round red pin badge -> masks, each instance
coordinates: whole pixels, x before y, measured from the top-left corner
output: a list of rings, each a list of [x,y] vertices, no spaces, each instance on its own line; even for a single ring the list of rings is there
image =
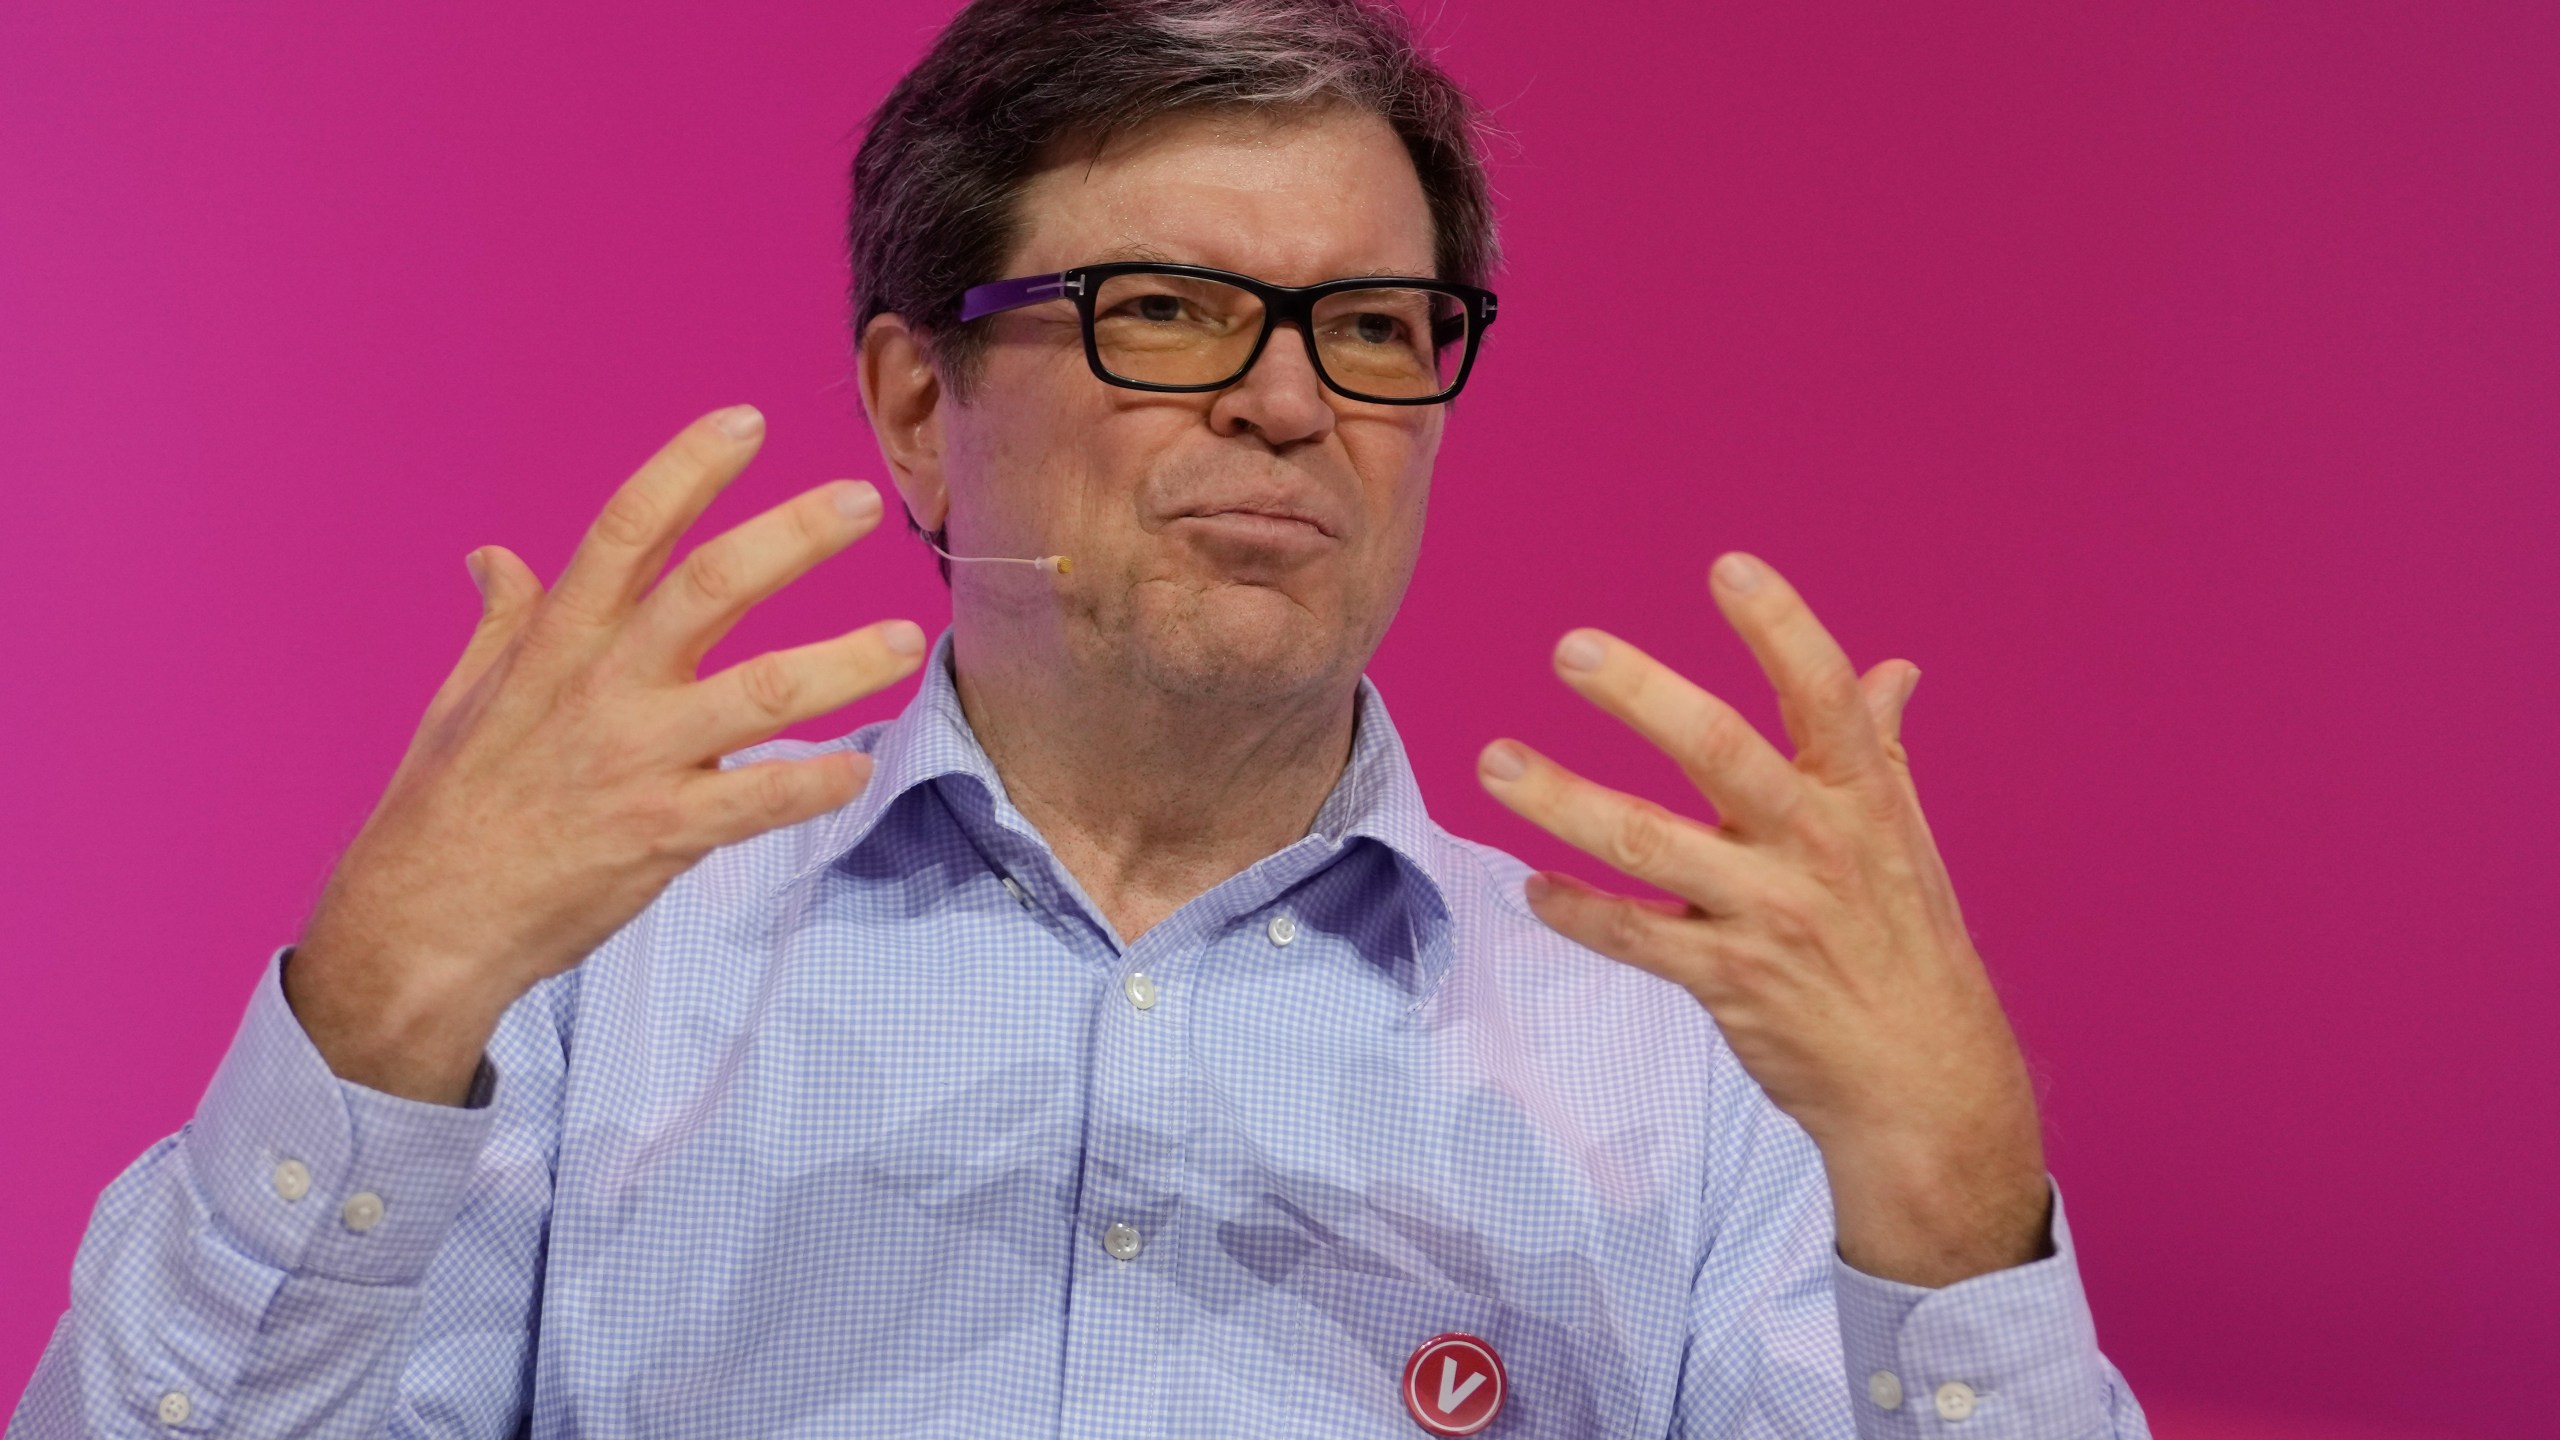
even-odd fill
[[[1431,1337],[1414,1350],[1403,1369],[1402,1386],[1405,1403],[1414,1421],[1429,1435],[1448,1437],[1472,1436],[1488,1427],[1499,1414],[1507,1393],[1507,1378],[1500,1357],[1488,1343],[1471,1335],[1453,1332]]]

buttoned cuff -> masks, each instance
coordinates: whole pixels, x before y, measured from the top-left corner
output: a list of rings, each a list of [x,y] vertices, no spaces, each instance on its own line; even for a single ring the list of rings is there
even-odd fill
[[[493,1125],[497,1073],[484,1054],[465,1106],[454,1107],[389,1095],[336,1076],[282,996],[280,974],[289,947],[270,957],[230,1048],[182,1137],[189,1170],[206,1195],[215,1223],[244,1254],[276,1269],[362,1284],[411,1285],[424,1275],[461,1205],[464,1188]]]
[[[2057,1188],[2053,1190],[2052,1256],[1934,1290],[1874,1277],[1834,1258],[1835,1293],[1858,1433],[1864,1440],[2071,1440],[2112,1434],[2106,1376]]]

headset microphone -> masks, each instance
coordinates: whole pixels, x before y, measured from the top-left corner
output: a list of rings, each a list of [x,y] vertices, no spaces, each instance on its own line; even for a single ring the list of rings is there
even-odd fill
[[[1028,565],[1045,573],[1063,575],[1071,572],[1072,564],[1069,557],[1061,554],[1036,557],[963,556],[953,554],[928,540],[928,546],[947,560],[963,563],[1014,563]]]

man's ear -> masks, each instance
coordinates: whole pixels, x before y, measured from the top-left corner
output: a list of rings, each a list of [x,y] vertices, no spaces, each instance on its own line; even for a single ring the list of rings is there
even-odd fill
[[[942,419],[946,391],[919,334],[899,315],[883,312],[864,327],[859,350],[858,377],[862,403],[897,488],[914,520],[928,532],[942,528],[949,506],[943,458]]]

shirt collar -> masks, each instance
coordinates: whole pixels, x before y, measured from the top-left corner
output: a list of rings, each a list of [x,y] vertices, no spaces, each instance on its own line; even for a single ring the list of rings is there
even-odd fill
[[[855,801],[808,824],[785,889],[826,869],[861,845],[900,798],[925,782],[953,776],[975,780],[993,802],[996,821],[1046,850],[1046,843],[1006,797],[1002,782],[965,718],[951,673],[952,632],[946,628],[927,657],[918,691],[896,719],[841,738],[832,745],[868,750],[874,761],[873,777]],[[1403,746],[1375,685],[1364,676],[1357,685],[1355,741],[1346,767],[1309,830],[1337,850],[1365,837],[1397,855],[1409,883],[1444,922],[1450,907],[1443,880],[1443,840],[1430,820]]]

